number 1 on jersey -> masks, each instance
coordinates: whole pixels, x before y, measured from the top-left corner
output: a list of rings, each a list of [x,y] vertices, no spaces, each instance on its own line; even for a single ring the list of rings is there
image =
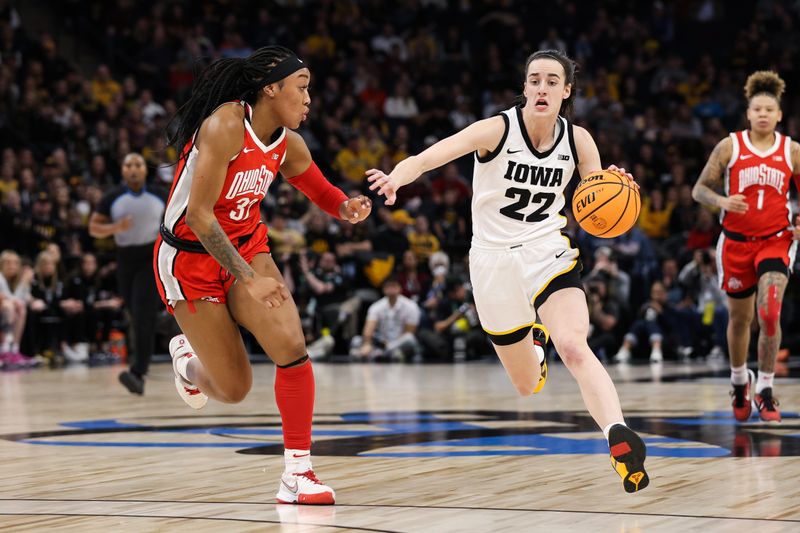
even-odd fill
[[[757,193],[758,195],[757,205],[757,209],[761,210],[763,206],[764,194],[764,189],[759,189]]]

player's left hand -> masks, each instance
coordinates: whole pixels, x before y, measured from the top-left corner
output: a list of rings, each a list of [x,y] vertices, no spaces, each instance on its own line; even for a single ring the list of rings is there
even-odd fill
[[[795,221],[795,225],[791,228],[792,230],[793,236],[793,240],[800,240],[800,215],[797,215]]]
[[[636,182],[632,174],[628,173],[625,168],[618,167],[612,164],[607,169],[607,170],[620,174],[624,175],[626,177],[636,186],[637,190],[639,189],[639,185]]]
[[[350,198],[341,204],[339,210],[339,215],[341,219],[346,220],[353,224],[359,223],[367,218],[371,212],[372,204],[370,199],[363,195],[352,198]]]

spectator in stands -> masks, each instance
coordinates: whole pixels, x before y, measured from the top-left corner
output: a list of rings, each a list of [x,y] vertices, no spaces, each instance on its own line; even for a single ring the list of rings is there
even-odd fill
[[[418,304],[427,293],[430,285],[431,278],[427,270],[421,268],[416,256],[412,250],[406,250],[402,256],[402,262],[397,271],[396,278],[402,289],[402,295]]]
[[[651,191],[649,195],[643,198],[641,212],[638,221],[640,227],[647,237],[655,241],[661,241],[665,239],[669,236],[669,222],[672,211],[675,207],[672,203],[665,200],[663,192],[660,189],[656,188]]]
[[[408,233],[407,238],[409,242],[410,248],[416,256],[418,261],[422,263],[427,263],[430,257],[441,248],[439,240],[430,230],[429,222],[427,217],[423,215],[419,215],[415,218],[414,227]]]
[[[356,334],[355,314],[359,305],[359,299],[349,297],[348,287],[339,267],[335,253],[329,251],[322,254],[313,268],[307,254],[303,253],[299,258],[299,265],[311,296],[307,311],[313,318],[313,329],[310,336],[316,340],[308,345],[309,357],[316,358],[330,355],[335,345],[335,337],[340,334],[347,338],[351,338]]]
[[[57,274],[57,259],[50,251],[44,250],[37,255],[31,287],[31,298],[28,305],[28,321],[30,328],[33,353],[43,356],[53,364],[57,364],[62,356],[61,349],[63,335],[61,309],[60,303],[63,296],[63,284]]]
[[[632,350],[638,345],[643,345],[647,343],[650,347],[649,359],[651,363],[659,363],[663,361],[662,343],[666,339],[674,340],[667,318],[666,308],[669,304],[666,288],[660,281],[655,281],[651,287],[649,300],[643,306],[628,332],[625,334],[622,345],[614,357],[615,361],[619,363],[628,363],[632,356]]]
[[[107,65],[102,64],[97,67],[95,76],[92,82],[92,91],[94,100],[103,106],[108,106],[121,91],[121,86],[112,78],[111,73]]]
[[[3,327],[0,340],[0,355],[5,363],[10,358],[19,361],[20,349],[23,333],[25,329],[27,313],[27,304],[30,298],[30,284],[34,273],[30,267],[23,267],[19,255],[11,250],[4,250],[0,255],[0,310],[2,314],[0,321]]]
[[[431,315],[432,328],[419,331],[418,338],[423,346],[424,356],[427,360],[451,361],[456,360],[474,359],[484,356],[490,351],[487,339],[480,327],[477,312],[469,294],[464,280],[456,276],[449,276],[446,281],[443,293]]]
[[[379,216],[384,223],[383,227],[379,228],[374,240],[374,248],[376,251],[387,252],[394,255],[395,257],[400,258],[405,250],[409,249],[409,242],[407,236],[408,228],[414,224],[414,220],[407,211],[402,209],[390,212],[384,208],[379,211]]]
[[[627,303],[630,299],[631,285],[631,279],[627,272],[620,270],[612,249],[606,246],[601,246],[595,250],[594,257],[594,265],[592,269],[586,277],[585,281],[589,283],[595,280],[599,280],[605,284],[609,293],[616,300],[623,303]]]
[[[82,342],[89,342],[90,359],[104,360],[105,344],[109,341],[111,329],[120,329],[125,320],[123,314],[124,303],[122,299],[116,292],[117,284],[114,279],[112,265],[99,269],[96,256],[90,253],[82,255],[79,270],[68,284],[68,291],[77,299],[83,303],[84,325],[83,331],[74,331],[74,336]],[[80,348],[78,355],[84,349]]]
[[[588,343],[593,352],[602,360],[606,360],[619,344],[617,333],[620,318],[622,314],[622,303],[609,291],[609,274],[602,273],[585,283],[588,305],[590,323]]]
[[[726,296],[719,284],[716,260],[716,250],[713,248],[693,251],[692,260],[683,267],[678,278],[680,283],[684,288],[686,296],[694,305],[695,314],[693,323],[696,327],[694,338],[694,347],[695,353],[707,354],[717,357],[723,355],[727,348],[727,338],[726,334],[728,314],[727,315]]]
[[[384,297],[374,303],[368,308],[366,320],[361,336],[354,337],[351,346],[351,357],[373,360],[387,359],[400,362],[412,360],[419,351],[419,344],[415,335],[420,318],[420,311],[416,303],[401,294],[402,287],[396,277],[389,277],[383,283],[382,288]]]

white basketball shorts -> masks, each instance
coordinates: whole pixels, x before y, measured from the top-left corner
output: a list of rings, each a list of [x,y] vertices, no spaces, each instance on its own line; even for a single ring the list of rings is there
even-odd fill
[[[484,245],[474,239],[470,250],[469,261],[471,280],[476,307],[483,329],[492,336],[508,335],[536,323],[536,310],[554,290],[567,287],[581,287],[579,275],[581,268],[578,249],[573,247],[568,237],[557,231],[547,236],[525,243],[500,247]]]

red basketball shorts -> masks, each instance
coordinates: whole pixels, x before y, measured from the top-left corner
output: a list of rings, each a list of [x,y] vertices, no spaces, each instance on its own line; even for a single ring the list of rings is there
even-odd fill
[[[210,254],[179,250],[163,241],[160,235],[155,243],[154,268],[157,285],[161,298],[170,311],[174,308],[176,303],[181,300],[191,301],[200,300],[216,303],[226,303],[227,294],[235,280]],[[260,223],[252,236],[237,248],[240,254],[249,264],[257,254],[270,252],[267,243],[267,226]]]
[[[774,236],[763,240],[740,241],[729,238],[724,233],[720,235],[717,245],[717,263],[721,289],[734,296],[738,293],[744,293],[751,292],[758,282],[759,273],[759,266],[766,260],[771,260],[764,265],[775,264],[779,261],[786,267],[791,269],[793,265],[797,246],[790,231],[783,231]]]

